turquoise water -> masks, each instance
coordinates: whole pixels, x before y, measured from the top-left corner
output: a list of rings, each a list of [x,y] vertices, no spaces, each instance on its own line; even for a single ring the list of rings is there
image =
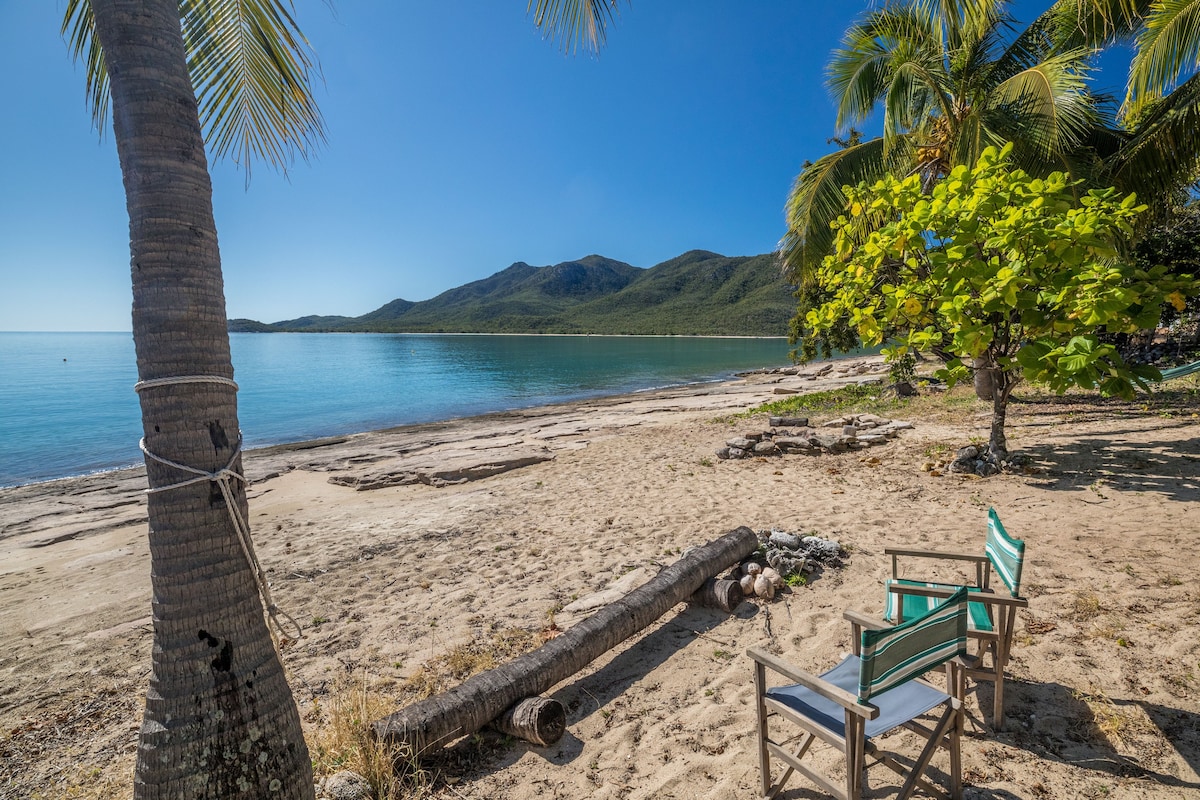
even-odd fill
[[[784,339],[522,336],[409,334],[231,334],[231,349],[239,391],[239,415],[247,446],[252,447],[466,416],[568,400],[730,377],[734,372],[786,364],[789,347]],[[0,487],[139,464],[140,414],[135,393],[136,371],[131,333],[0,333]]]

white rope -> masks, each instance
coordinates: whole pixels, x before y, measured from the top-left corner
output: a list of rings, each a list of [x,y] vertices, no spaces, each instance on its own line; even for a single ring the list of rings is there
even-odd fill
[[[163,464],[197,476],[173,484],[149,488],[146,493],[151,494],[184,487],[207,481],[217,484],[224,499],[245,557],[254,574],[269,620],[281,637],[287,637],[287,632],[278,617],[283,616],[295,628],[298,639],[302,634],[302,629],[295,619],[274,604],[268,582],[255,553],[248,522],[241,513],[232,484],[234,480],[250,485],[245,477],[231,468],[240,453],[242,441],[240,435],[228,463],[219,470],[209,472],[176,462],[158,455],[149,450],[144,437],[139,442],[140,449],[149,458]],[[134,387],[138,391],[144,388],[180,383],[214,382],[232,385],[236,390],[237,386],[231,379],[215,376],[184,376],[177,378],[163,378],[140,382]]]
[[[236,391],[239,387],[237,383],[231,379],[221,376],[199,375],[170,377],[145,380],[137,382],[134,387],[136,392],[140,392],[145,389],[177,384],[198,383],[215,383],[230,386]]]

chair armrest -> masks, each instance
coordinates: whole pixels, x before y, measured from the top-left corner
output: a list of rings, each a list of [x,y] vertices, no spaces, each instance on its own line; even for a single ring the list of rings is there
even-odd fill
[[[979,563],[988,562],[988,557],[972,554],[944,551],[924,550],[904,548],[885,548],[884,555],[941,559],[958,560]]]
[[[1028,607],[1028,599],[1023,597],[1014,597],[995,593],[990,590],[969,592],[968,598],[969,602],[995,606],[1005,606]],[[889,592],[899,595],[908,595],[941,598],[948,598],[960,587],[954,586],[948,588],[889,584],[887,588]]]
[[[880,630],[893,627],[891,623],[889,623],[884,620],[851,610],[846,610],[843,615],[844,619],[851,622],[857,628],[865,628],[871,630]],[[858,631],[854,631],[857,638]]]
[[[862,703],[856,695],[838,687],[819,677],[791,665],[757,647],[747,649],[747,655],[759,664],[843,707],[868,719],[875,719],[880,711],[874,706]]]

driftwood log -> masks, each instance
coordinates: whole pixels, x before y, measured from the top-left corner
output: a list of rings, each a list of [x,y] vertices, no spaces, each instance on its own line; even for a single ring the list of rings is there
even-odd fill
[[[690,597],[689,602],[705,607],[716,608],[731,614],[744,599],[744,593],[739,581],[710,578]]]
[[[481,729],[518,701],[543,693],[645,627],[679,603],[689,599],[706,581],[754,552],[759,545],[755,533],[747,527],[740,527],[705,545],[687,550],[678,561],[662,570],[657,576],[574,626],[541,647],[495,669],[475,675],[445,693],[420,701],[373,723],[374,732],[380,739],[409,746],[418,756]]]
[[[520,701],[505,711],[495,720],[489,724],[501,732],[541,746],[546,746],[556,743],[566,731],[566,714],[564,706],[558,700],[542,697],[530,697]]]

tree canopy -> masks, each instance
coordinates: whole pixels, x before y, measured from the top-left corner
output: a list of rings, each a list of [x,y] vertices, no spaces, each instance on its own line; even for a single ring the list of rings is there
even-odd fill
[[[973,167],[959,165],[929,191],[923,190],[920,176],[893,177],[846,189],[847,208],[834,224],[834,250],[814,272],[815,291],[792,332],[806,358],[827,338],[854,334],[867,345],[888,344],[883,353],[894,360],[912,352],[935,352],[946,361],[939,374],[952,383],[968,375],[968,363],[982,362],[996,371],[991,453],[1005,456],[1004,416],[1011,389],[1023,378],[1062,392],[1073,385],[1127,397],[1160,375],[1151,367],[1126,364],[1113,346],[1099,340],[1099,332],[1127,332],[1155,325],[1164,302],[1179,308],[1198,287],[1191,276],[1173,274],[1164,266],[1140,267],[1124,263],[1118,256],[1117,241],[1130,234],[1145,206],[1113,189],[1091,190],[1076,200],[1071,179],[1060,171],[1039,179],[1012,165],[1013,146],[985,149]],[[863,239],[854,218],[874,214],[886,221]]]

